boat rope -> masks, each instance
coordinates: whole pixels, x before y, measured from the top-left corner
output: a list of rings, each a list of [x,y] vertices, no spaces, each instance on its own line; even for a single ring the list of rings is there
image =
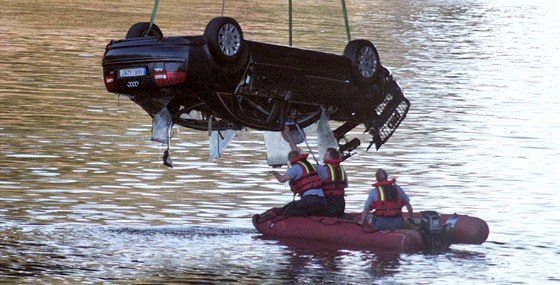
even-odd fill
[[[298,123],[295,124],[297,128],[300,133],[300,134],[304,140],[305,143],[309,151],[316,163],[316,164],[320,164],[319,163],[312,150],[307,140],[303,131],[300,127]]]
[[[154,6],[153,8],[151,17],[148,28],[145,32],[143,36],[147,36],[149,32],[150,32],[154,22],[156,13],[158,8],[159,2],[159,0],[155,0]]]
[[[356,221],[342,218],[325,217],[317,216],[310,216],[307,218],[313,221],[321,223],[322,225],[326,225],[328,226],[332,225],[336,225],[344,223],[357,224],[357,222]]]
[[[360,227],[361,230],[366,233],[372,233],[378,231],[376,230],[371,226],[366,225],[368,224],[361,224]]]
[[[291,216],[286,216],[282,215],[282,209],[280,208],[275,208],[278,212],[273,213],[271,214],[267,213],[261,214],[257,214],[255,219],[258,224],[262,223],[272,220],[272,223],[275,223],[281,221],[290,217]]]
[[[365,233],[369,234],[378,232],[383,233],[387,233],[394,232],[394,230],[379,230],[375,229],[370,225],[366,223],[364,224],[360,224],[356,221],[352,219],[344,218],[323,217],[319,216],[297,216],[297,218],[305,218],[312,221],[317,222],[323,225],[328,226],[332,226],[341,224],[345,223],[359,225],[360,229]],[[280,222],[286,219],[293,218],[293,216],[283,216],[283,208],[273,208],[274,211],[268,211],[262,214],[256,214],[254,221],[258,224],[264,223],[270,221],[272,224]]]

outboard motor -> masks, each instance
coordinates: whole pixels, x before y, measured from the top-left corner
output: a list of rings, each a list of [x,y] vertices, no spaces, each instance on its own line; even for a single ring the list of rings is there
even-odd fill
[[[439,250],[448,248],[451,242],[451,240],[447,224],[443,226],[440,221],[440,216],[437,212],[433,211],[424,211],[420,214],[422,214],[420,226],[420,232],[422,236],[423,241],[427,249],[432,251],[435,250]]]

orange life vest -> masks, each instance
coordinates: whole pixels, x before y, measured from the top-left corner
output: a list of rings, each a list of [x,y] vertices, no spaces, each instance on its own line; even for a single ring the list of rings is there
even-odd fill
[[[347,184],[347,179],[344,168],[340,164],[343,160],[325,160],[325,166],[328,172],[328,176],[326,180],[322,181],[322,187],[325,197],[344,196],[345,193],[344,190]]]
[[[302,154],[290,161],[292,167],[299,166],[302,170],[302,176],[297,179],[291,180],[289,184],[292,192],[301,196],[305,191],[312,189],[321,188],[321,183],[320,178],[314,165],[313,165],[307,161],[307,154]]]
[[[391,180],[386,180],[373,184],[373,185],[377,191],[378,199],[369,206],[375,210],[374,215],[380,217],[394,217],[402,215],[402,208],[405,204],[401,197],[399,192],[396,186],[396,178]]]

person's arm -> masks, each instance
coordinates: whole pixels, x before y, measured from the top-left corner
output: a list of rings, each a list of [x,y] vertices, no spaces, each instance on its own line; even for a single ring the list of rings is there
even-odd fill
[[[288,175],[283,175],[277,172],[278,171],[273,171],[273,175],[279,182],[284,183],[291,180],[291,177],[287,176]]]
[[[369,214],[370,210],[366,208],[362,211],[362,213],[361,218],[359,222],[360,225],[366,224],[367,218]]]
[[[405,203],[405,206],[407,210],[409,217],[409,218],[413,218],[413,209],[410,203],[410,199],[408,196],[401,187],[397,185],[397,188],[399,192],[399,194]]]
[[[295,166],[291,166],[293,167],[288,168],[284,175],[281,174],[275,171],[273,171],[273,175],[279,182],[284,183],[293,179],[297,177],[301,177],[301,167]]]
[[[409,216],[409,218],[413,218],[413,209],[410,203],[409,202],[404,205],[406,206]]]
[[[316,169],[321,181],[324,181],[328,179],[328,172],[327,168],[323,165],[317,164],[315,164]]]
[[[374,198],[377,199],[377,198],[372,196],[376,196],[377,193],[373,190],[371,190],[365,203],[364,204],[363,210],[362,212],[361,219],[359,222],[361,225],[366,223],[367,222],[367,218],[371,210],[370,204],[371,206],[372,202],[373,204]]]
[[[284,129],[284,134],[289,144],[292,151],[299,151],[299,148],[298,148],[296,143],[294,142],[292,137],[288,126],[285,126]]]

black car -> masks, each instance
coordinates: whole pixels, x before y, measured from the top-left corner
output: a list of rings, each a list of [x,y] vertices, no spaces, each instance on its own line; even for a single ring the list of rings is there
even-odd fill
[[[136,23],[128,31],[125,39],[112,41],[107,45],[102,63],[106,88],[110,92],[127,95],[153,117],[163,111],[168,112],[174,124],[199,130],[214,130],[237,129],[247,127],[260,130],[281,131],[286,125],[292,128],[308,126],[318,120],[322,110],[326,110],[330,120],[343,122],[333,133],[339,141],[350,130],[362,123],[373,138],[372,142],[378,149],[391,136],[407,114],[410,104],[388,70],[381,65],[375,46],[368,40],[354,40],[349,42],[341,55],[246,40],[238,23],[230,17],[216,17],[208,23],[203,35],[165,37],[157,25],[148,23]]]

